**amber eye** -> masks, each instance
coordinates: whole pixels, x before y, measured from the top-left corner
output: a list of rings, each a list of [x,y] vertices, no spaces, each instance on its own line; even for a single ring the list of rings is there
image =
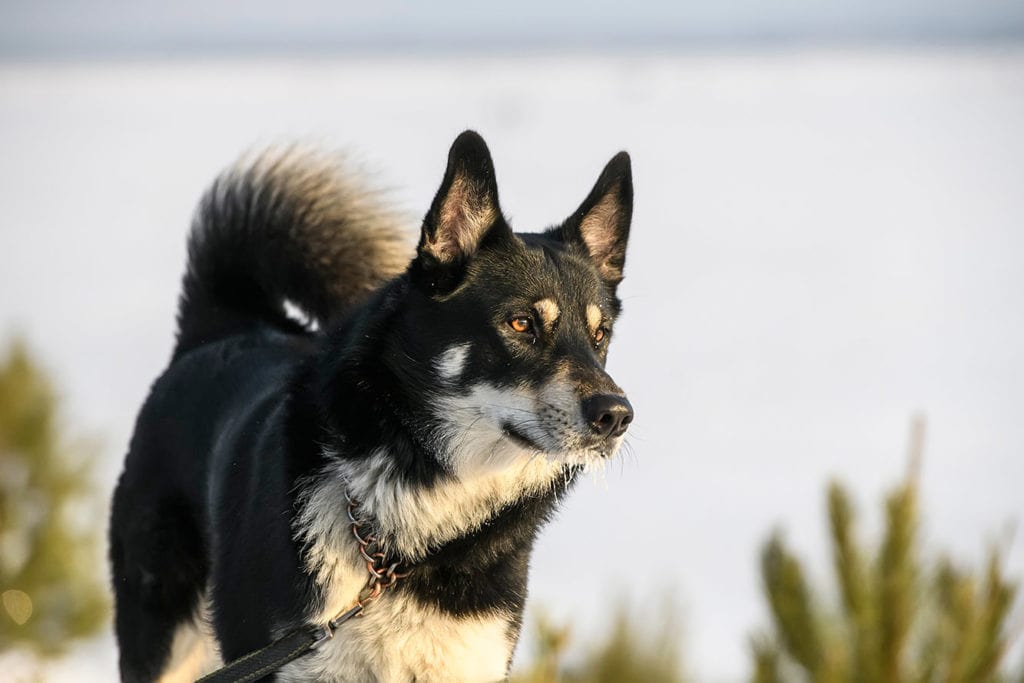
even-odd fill
[[[607,331],[605,327],[600,327],[594,332],[594,337],[595,343],[599,344],[603,342],[607,335]]]
[[[511,328],[518,333],[533,333],[533,324],[531,318],[524,316],[517,316],[508,321]]]

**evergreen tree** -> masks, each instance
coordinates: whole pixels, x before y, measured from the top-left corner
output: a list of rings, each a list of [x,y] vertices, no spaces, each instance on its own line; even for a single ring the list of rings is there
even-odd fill
[[[555,625],[543,616],[537,621],[536,632],[537,654],[530,666],[512,676],[511,683],[682,683],[686,680],[681,667],[681,637],[674,615],[674,603],[670,601],[663,606],[664,611],[653,625],[640,626],[632,619],[627,604],[619,604],[612,614],[612,625],[604,639],[589,649],[580,661],[570,664],[565,661],[565,653],[571,639],[569,627]]]
[[[21,343],[15,343],[0,364],[0,653],[22,647],[41,657],[60,655],[75,639],[92,635],[105,623],[108,611],[107,594],[100,575],[104,521],[90,476],[92,461],[84,444],[71,442],[60,433],[56,399],[50,383]]]
[[[911,475],[888,495],[885,506],[885,533],[879,546],[873,553],[856,540],[854,509],[844,487],[834,482],[827,493],[834,568],[840,595],[840,608],[828,613],[806,582],[800,563],[776,533],[762,551],[762,579],[774,626],[772,632],[753,639],[754,683],[788,683],[795,680],[822,683],[987,683],[1003,680],[1000,669],[1008,644],[1007,620],[1017,587],[1003,575],[998,549],[992,548],[985,568],[980,574],[961,567],[946,557],[931,563],[924,561],[919,547],[916,473],[923,441],[923,422],[917,421],[911,439]]]

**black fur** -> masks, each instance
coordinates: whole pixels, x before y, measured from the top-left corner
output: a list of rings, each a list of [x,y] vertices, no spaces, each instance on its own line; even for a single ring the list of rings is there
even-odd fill
[[[576,313],[566,312],[559,328],[536,334],[528,343],[508,331],[506,317],[555,291],[573,300],[600,302],[611,322],[621,307],[614,291],[621,277],[632,202],[628,157],[617,155],[578,212],[544,234],[515,236],[499,212],[493,168],[484,141],[469,131],[455,142],[439,195],[425,218],[418,251],[404,273],[388,272],[391,244],[374,252],[372,227],[360,226],[339,207],[323,211],[282,164],[223,176],[202,200],[193,228],[179,314],[178,344],[169,367],[155,383],[141,411],[113,501],[110,539],[121,675],[125,681],[153,681],[166,666],[175,628],[194,614],[205,590],[211,603],[213,628],[225,662],[266,644],[283,629],[307,622],[323,603],[322,589],[307,570],[294,524],[303,491],[335,457],[355,465],[384,447],[400,480],[414,487],[438,486],[456,476],[438,455],[435,435],[445,419],[430,409],[439,383],[431,361],[454,342],[473,342],[464,380],[499,386],[540,385],[560,362],[583,393],[620,391],[602,370],[608,342],[597,346]],[[553,513],[557,496],[571,483],[579,465],[569,463],[547,491],[509,503],[483,525],[431,549],[425,557],[394,556],[416,570],[395,589],[453,616],[500,612],[510,614],[509,631],[517,635],[525,602],[529,555],[538,530]],[[619,276],[602,271],[579,228],[584,214],[611,192],[620,208],[608,258]],[[288,317],[284,301],[292,301],[324,327],[318,333]],[[333,220],[309,229],[310,217],[327,213]],[[323,248],[337,257],[325,266],[315,261]],[[453,187],[459,190],[458,207],[444,205]],[[329,184],[318,188],[315,201],[324,203]],[[393,229],[383,226],[380,241],[393,240]]]

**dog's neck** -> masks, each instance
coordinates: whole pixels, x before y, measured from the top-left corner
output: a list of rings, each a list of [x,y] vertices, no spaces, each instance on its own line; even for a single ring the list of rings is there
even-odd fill
[[[325,543],[347,547],[353,542],[345,512],[347,496],[358,501],[361,515],[370,520],[386,554],[411,565],[421,561],[435,549],[474,532],[489,522],[505,508],[519,500],[556,491],[568,485],[573,473],[564,466],[541,457],[526,457],[510,467],[462,478],[441,474],[432,483],[421,483],[406,478],[386,452],[379,451],[364,459],[352,460],[328,453],[328,464],[315,479],[306,481],[300,496],[300,510],[296,522],[305,543]]]

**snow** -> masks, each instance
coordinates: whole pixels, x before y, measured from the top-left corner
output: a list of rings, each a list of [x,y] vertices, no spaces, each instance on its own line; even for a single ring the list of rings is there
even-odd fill
[[[671,594],[680,602],[688,664],[701,680],[740,680],[748,671],[747,636],[768,622],[759,591],[756,554],[771,530],[781,525],[818,580],[829,579],[823,496],[830,476],[844,479],[861,505],[867,533],[876,529],[881,495],[906,472],[905,444],[911,415],[927,414],[929,431],[922,477],[927,544],[979,561],[986,546],[1024,518],[1024,266],[1024,47],[935,50],[787,50],[654,55],[119,62],[76,65],[0,62],[0,334],[24,333],[60,379],[71,424],[104,436],[103,486],[112,487],[137,407],[171,351],[175,300],[191,208],[209,179],[246,148],[297,137],[356,149],[411,214],[423,213],[442,175],[447,147],[460,129],[476,127],[492,146],[505,210],[520,231],[543,228],[577,207],[607,159],[622,147],[633,155],[637,207],[623,293],[626,313],[617,330],[609,367],[637,409],[630,454],[578,488],[536,547],[531,602],[576,625],[579,639],[598,633],[609,605],[626,596],[651,612]],[[111,638],[87,645],[50,674],[53,680],[110,680],[115,660]],[[1024,575],[1024,548],[1017,541],[1006,560],[1013,574]]]

